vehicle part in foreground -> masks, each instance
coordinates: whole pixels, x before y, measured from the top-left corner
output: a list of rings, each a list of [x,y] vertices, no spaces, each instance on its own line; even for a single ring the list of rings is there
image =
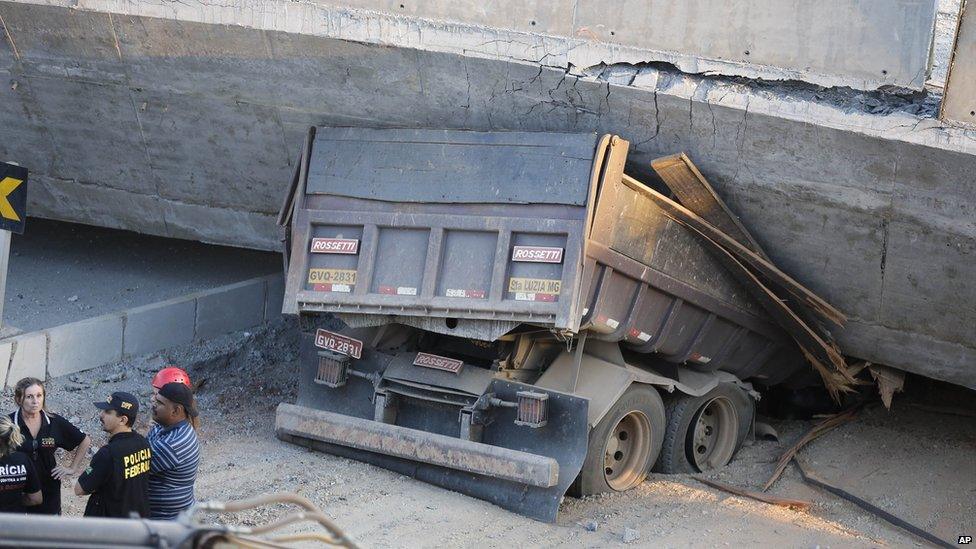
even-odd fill
[[[202,502],[181,515],[174,521],[9,514],[0,512],[0,547],[70,549],[147,548],[170,547],[176,549],[198,549],[216,547],[292,547],[288,543],[315,542],[354,549],[359,546],[327,516],[306,498],[292,493],[277,493],[235,502]],[[203,513],[233,513],[275,504],[291,504],[300,507],[301,511],[288,514],[272,523],[250,527],[243,527],[203,523],[196,516]],[[325,531],[286,535],[271,533],[285,526],[304,521],[316,523]]]

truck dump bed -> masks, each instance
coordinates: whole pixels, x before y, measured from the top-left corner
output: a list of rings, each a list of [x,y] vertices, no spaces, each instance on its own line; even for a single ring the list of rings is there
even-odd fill
[[[708,370],[720,368],[740,376],[775,383],[792,373],[801,362],[793,344],[687,230],[664,215],[646,195],[646,187],[622,178],[628,143],[616,137],[582,134],[343,128],[311,129],[282,218],[291,217],[290,252],[284,313],[336,313],[350,325],[407,324],[436,332],[490,341],[523,324],[537,326],[570,336],[586,332],[590,337],[622,342],[627,349]]]

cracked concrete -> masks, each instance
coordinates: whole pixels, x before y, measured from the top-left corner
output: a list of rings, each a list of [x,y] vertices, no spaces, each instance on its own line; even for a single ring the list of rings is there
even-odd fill
[[[760,0],[719,0],[675,2],[668,0],[646,0],[610,11],[599,3],[583,0],[499,4],[500,9],[485,9],[483,3],[472,0],[412,4],[377,0],[347,0],[338,5],[324,0],[227,0],[186,0],[181,2],[120,0],[18,0],[91,11],[199,22],[214,25],[234,25],[276,32],[291,32],[322,37],[564,68],[575,70],[601,64],[667,62],[690,74],[718,73],[767,80],[799,80],[826,86],[849,86],[865,90],[888,86],[921,89],[927,77],[931,32],[938,17],[935,0],[904,0],[894,5],[887,0],[839,0],[825,4],[793,1],[771,3]],[[937,52],[943,53],[942,41],[937,41]]]
[[[851,324],[836,336],[850,355],[976,387],[970,364],[976,362],[976,287],[976,217],[971,198],[976,192],[976,133],[941,126],[929,113],[937,97],[925,91],[899,94],[683,73],[666,64],[608,64],[584,72],[489,57],[482,42],[480,53],[468,55],[361,43],[294,32],[231,25],[212,4],[191,3],[201,11],[166,2],[137,4],[119,0],[113,13],[0,1],[2,24],[12,39],[0,44],[0,158],[16,159],[32,170],[31,210],[34,215],[169,236],[262,249],[278,247],[274,214],[291,177],[293,164],[308,125],[348,125],[452,128],[481,130],[588,131],[616,133],[634,144],[630,172],[646,178],[651,158],[686,151],[779,265],[852,316]],[[186,18],[148,17],[135,11],[167,9]],[[320,6],[296,3],[291,7],[313,15]],[[294,14],[271,23],[294,25]],[[309,20],[305,23],[332,25],[340,20]]]

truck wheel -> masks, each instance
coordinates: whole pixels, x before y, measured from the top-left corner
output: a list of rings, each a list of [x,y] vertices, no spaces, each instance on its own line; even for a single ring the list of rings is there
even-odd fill
[[[628,490],[637,486],[645,479],[661,448],[666,421],[663,401],[658,391],[651,387],[635,384],[625,391],[600,422],[590,432],[587,453],[580,475],[570,490],[570,494],[577,497],[606,492]]]
[[[655,472],[670,473],[697,473],[722,467],[729,463],[744,441],[752,422],[754,411],[752,399],[742,390],[730,383],[721,383],[703,396],[696,397],[680,394],[669,396],[666,403],[668,421],[661,452],[654,467]]]

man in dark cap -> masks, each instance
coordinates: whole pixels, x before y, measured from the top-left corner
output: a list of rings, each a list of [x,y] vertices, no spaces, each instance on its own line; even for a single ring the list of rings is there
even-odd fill
[[[93,403],[101,410],[100,416],[102,427],[110,436],[108,444],[99,449],[93,457],[90,465],[79,477],[74,487],[75,495],[90,495],[85,511],[85,516],[128,518],[134,513],[140,517],[148,517],[149,509],[147,493],[151,458],[151,450],[145,438],[132,430],[135,424],[138,412],[138,400],[131,393],[115,392],[104,402]]]
[[[152,413],[155,424],[147,435],[152,452],[151,468],[149,478],[149,499],[151,518],[159,520],[172,520],[177,518],[178,514],[195,503],[194,487],[200,456],[199,446],[196,431],[198,424],[198,414],[191,389],[182,382],[170,382],[161,387],[152,402]]]

